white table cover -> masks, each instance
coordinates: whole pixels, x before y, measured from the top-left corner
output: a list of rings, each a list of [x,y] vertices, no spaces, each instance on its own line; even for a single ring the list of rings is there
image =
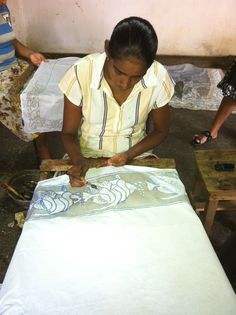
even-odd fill
[[[162,170],[140,167],[127,167],[117,168],[110,167],[91,170],[88,175],[89,182],[96,184],[97,189],[88,185],[82,188],[69,188],[68,177],[64,176],[40,182],[36,189],[29,214],[29,219],[25,224],[0,292],[0,314],[9,315],[77,314],[88,315],[109,315],[113,314],[134,315],[236,315],[236,302],[235,295],[203,228],[201,223],[189,203],[183,186],[175,170]],[[53,211],[55,203],[60,211]],[[108,181],[111,176],[114,181]]]

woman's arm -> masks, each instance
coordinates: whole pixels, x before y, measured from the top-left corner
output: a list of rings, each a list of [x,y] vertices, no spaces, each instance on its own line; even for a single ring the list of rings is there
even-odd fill
[[[137,156],[149,150],[153,149],[164,141],[168,135],[169,132],[170,120],[169,106],[165,104],[165,106],[152,110],[149,115],[151,122],[152,120],[153,126],[153,131],[150,132],[143,140],[132,147],[127,151],[128,155],[129,155],[129,159],[132,159]]]
[[[115,155],[107,161],[107,165],[120,166],[125,165],[129,161],[133,159],[143,153],[154,148],[164,141],[167,136],[169,132],[170,118],[169,108],[167,104],[165,106],[155,109],[150,112],[149,117],[153,124],[153,130],[141,141],[132,147],[127,151],[123,153],[117,154]]]
[[[32,64],[36,66],[40,66],[38,65],[43,61],[47,61],[45,57],[40,53],[34,51],[25,46],[16,39],[15,39],[12,41],[17,54],[18,55],[31,61]]]
[[[86,173],[88,169],[88,164],[86,160],[83,156],[80,150],[80,146],[78,136],[78,130],[80,126],[82,118],[82,108],[73,104],[65,95],[64,98],[64,112],[63,123],[62,136],[62,140],[65,150],[69,156],[72,162],[73,166],[69,169],[68,173],[71,174],[70,178],[70,182],[72,186],[82,186],[86,183],[84,178]]]

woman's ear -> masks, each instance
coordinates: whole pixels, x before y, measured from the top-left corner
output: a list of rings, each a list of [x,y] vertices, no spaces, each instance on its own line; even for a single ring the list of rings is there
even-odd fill
[[[109,40],[105,40],[105,42],[104,46],[106,55],[108,59],[110,58],[109,51]]]

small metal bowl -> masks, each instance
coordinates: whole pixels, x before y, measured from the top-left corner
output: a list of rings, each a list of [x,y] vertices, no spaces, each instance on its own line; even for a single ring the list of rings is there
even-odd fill
[[[34,190],[36,185],[39,180],[39,170],[25,170],[20,172],[19,172],[12,177],[8,182],[8,184],[16,190],[19,194],[24,196],[26,200],[23,200],[19,198],[11,192],[9,190],[8,193],[9,197],[18,205],[27,210],[29,206],[33,195]]]

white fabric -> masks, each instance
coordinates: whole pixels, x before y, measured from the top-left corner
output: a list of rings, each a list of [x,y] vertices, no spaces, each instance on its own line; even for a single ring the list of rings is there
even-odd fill
[[[138,209],[103,211],[95,214],[70,217],[52,216],[48,219],[26,221],[0,292],[0,314],[9,315],[38,315],[48,314],[57,315],[74,314],[95,315],[99,314],[156,315],[236,315],[236,304],[235,295],[232,289],[197,216],[187,201],[164,206],[154,206]],[[92,170],[91,179],[105,171],[111,172],[112,168]],[[140,172],[149,173],[149,168],[140,168]],[[167,169],[167,173],[172,171],[175,179],[176,171]],[[62,180],[67,184],[67,177]]]
[[[63,102],[63,95],[58,86],[59,82],[66,72],[79,58],[75,57],[69,57],[67,58],[62,58],[53,60],[49,60],[46,62],[41,63],[39,67],[25,88],[20,95],[21,103],[22,115],[24,123],[24,131],[29,133],[40,132],[61,131],[62,125],[64,103]]]
[[[21,95],[21,104],[24,123],[24,130],[29,133],[40,132],[61,131],[62,127],[63,111],[63,93],[59,90],[58,85],[66,72],[79,58],[72,57],[64,58],[51,60],[47,63],[42,63],[37,70],[27,86],[23,91]],[[174,97],[170,101],[170,106],[177,108],[184,108],[198,110],[217,110],[220,104],[222,97],[221,90],[216,87],[223,76],[223,71],[220,69],[200,68],[190,64],[180,64],[182,65],[166,66],[166,68],[176,82]]]
[[[223,97],[222,92],[217,86],[223,77],[224,73],[222,69],[207,68],[203,68],[195,66],[191,64],[179,64],[181,65],[167,66],[168,71],[170,72],[172,77],[176,81],[175,92],[174,97],[170,100],[169,105],[175,108],[184,108],[194,110],[212,110],[217,111]]]

